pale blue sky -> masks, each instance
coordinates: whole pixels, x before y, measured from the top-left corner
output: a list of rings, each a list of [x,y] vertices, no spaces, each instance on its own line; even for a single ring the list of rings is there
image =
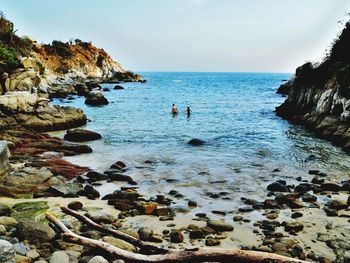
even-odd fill
[[[308,60],[314,61],[321,58],[326,48],[343,27],[336,22],[347,18],[346,13],[350,11],[350,0],[344,0],[14,0],[0,0],[0,8],[10,20],[14,22],[19,35],[30,35],[40,42],[46,43],[56,39],[64,41],[74,38],[90,41],[109,52],[114,59],[122,63],[126,68],[139,71],[206,71],[293,72],[296,67]]]

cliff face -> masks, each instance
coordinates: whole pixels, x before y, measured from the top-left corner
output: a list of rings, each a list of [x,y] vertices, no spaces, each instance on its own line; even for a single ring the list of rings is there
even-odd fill
[[[129,81],[144,81],[142,76],[125,70],[122,65],[115,61],[102,49],[96,47],[89,43],[77,39],[68,43],[58,41],[54,41],[50,44],[44,45],[39,44],[34,40],[29,37],[19,37],[15,34],[13,23],[0,16],[0,71],[2,78],[3,93],[7,91],[29,91],[34,88],[40,89],[49,93],[55,94],[59,91],[65,93],[74,93],[74,86],[78,83],[89,83]]]
[[[350,24],[348,22],[339,37],[334,42],[330,52],[323,62],[317,66],[307,63],[297,69],[294,78],[279,88],[279,92],[289,96],[282,105],[276,108],[276,113],[280,116],[296,123],[301,124],[314,131],[320,137],[331,141],[335,144],[342,147],[346,152],[350,153]]]

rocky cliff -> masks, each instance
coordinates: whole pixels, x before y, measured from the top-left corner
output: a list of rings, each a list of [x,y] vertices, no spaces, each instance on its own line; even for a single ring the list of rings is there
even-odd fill
[[[346,152],[350,153],[350,23],[348,22],[339,36],[334,42],[331,49],[323,61],[318,66],[308,62],[297,69],[294,78],[280,87],[278,92],[289,95],[282,105],[276,108],[276,113],[280,116],[296,123],[301,124],[314,131],[317,136],[331,141],[336,145],[341,146]]]
[[[0,96],[0,129],[9,129],[18,125],[40,131],[47,131],[65,129],[80,126],[86,123],[86,117],[81,110],[68,107],[52,106],[48,100],[54,97],[64,97],[69,94],[86,95],[100,82],[128,82],[135,81],[144,82],[145,80],[139,75],[126,70],[119,63],[114,61],[107,52],[94,46],[90,43],[76,39],[66,43],[59,41],[54,41],[49,44],[40,44],[29,37],[20,37],[15,34],[14,25],[0,14],[0,84],[2,96]]]

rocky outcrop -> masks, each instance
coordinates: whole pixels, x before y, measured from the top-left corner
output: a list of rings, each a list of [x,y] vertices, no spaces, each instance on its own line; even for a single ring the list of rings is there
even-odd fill
[[[20,92],[9,92],[2,96],[0,96],[0,129],[13,128],[14,125],[18,125],[38,131],[47,131],[60,130],[78,127],[86,123],[86,117],[82,110],[69,107],[62,107],[50,104],[48,100],[35,94],[24,91]]]
[[[8,149],[7,142],[5,141],[1,141],[0,139],[0,176],[4,174],[8,170],[9,164],[9,158],[10,154]]]
[[[279,91],[288,95],[288,97],[282,105],[276,108],[277,115],[296,123],[301,124],[314,131],[317,136],[331,141],[336,145],[341,146],[346,152],[350,153],[350,60],[349,56],[350,30],[350,24],[348,23],[339,38],[335,41],[330,53],[320,65],[314,65],[311,63],[307,63],[297,69],[293,79],[280,87]]]

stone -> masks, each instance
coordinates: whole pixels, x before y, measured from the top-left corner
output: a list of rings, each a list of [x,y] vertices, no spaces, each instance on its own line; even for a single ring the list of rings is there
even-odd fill
[[[125,88],[119,85],[115,85],[113,89],[116,90],[122,90]]]
[[[221,241],[220,243],[220,240],[212,238],[209,238],[205,240],[206,247],[207,246],[216,246],[220,245]]]
[[[112,245],[124,250],[131,252],[137,252],[137,248],[133,245],[123,240],[119,239],[109,236],[105,236],[104,238],[103,236],[103,241],[104,241]]]
[[[25,240],[29,240],[31,243],[35,244],[39,244],[47,242],[49,242],[54,238],[56,234],[54,230],[46,224],[34,221],[23,221],[18,224],[18,233],[21,238]]]
[[[8,226],[12,226],[13,227],[17,226],[18,223],[16,219],[11,217],[1,216],[0,219],[0,225]]]
[[[68,263],[70,262],[68,254],[64,251],[55,251],[52,255],[50,259],[49,263]]]
[[[92,196],[94,198],[99,198],[100,196],[100,194],[93,186],[89,185],[85,185],[84,190],[85,195],[88,196]]]
[[[233,217],[233,219],[235,222],[240,221],[244,220],[243,219],[243,217],[239,215],[237,215]]]
[[[170,234],[170,242],[175,243],[179,243],[183,242],[184,238],[184,237],[181,231],[177,230],[173,231]]]
[[[293,214],[292,212],[291,218],[298,218],[303,216],[304,215],[300,212],[294,212]]]
[[[15,251],[12,244],[9,242],[5,240],[0,239],[0,262],[7,262],[11,263],[15,261],[14,260]]]
[[[276,192],[288,192],[290,191],[288,187],[287,186],[285,181],[279,180],[281,181],[277,181],[272,183],[267,186],[267,190],[269,191]]]
[[[14,259],[16,263],[31,263],[31,258],[17,254],[16,253]]]
[[[336,209],[332,209],[326,206],[324,208],[325,213],[326,211],[327,216],[333,217],[334,216],[338,216],[338,211]]]
[[[100,173],[93,171],[91,171],[87,173],[86,176],[87,177],[91,180],[95,181],[99,181],[108,179],[108,176],[105,174]]]
[[[195,139],[192,139],[189,141],[188,142],[189,145],[196,146],[200,146],[206,143],[204,140],[193,138]]]
[[[32,259],[33,260],[34,260],[40,257],[40,254],[35,250],[31,250],[27,252],[26,255],[28,257]]]
[[[284,227],[285,231],[288,232],[295,231],[293,232],[298,232],[303,230],[304,228],[304,227],[300,222],[294,221],[296,222],[285,222]]]
[[[97,223],[111,224],[115,222],[116,220],[116,218],[112,215],[108,213],[101,211],[92,211],[85,214],[85,216],[86,216],[92,220]]]
[[[302,196],[302,200],[306,202],[316,202],[317,200],[317,196],[313,195],[309,193],[304,193]]]
[[[153,230],[146,227],[140,227],[137,232],[141,240],[146,241],[150,240],[151,237],[153,233]]]
[[[68,204],[68,208],[72,209],[73,210],[79,210],[83,208],[83,204],[79,201],[73,201]]]
[[[0,216],[9,216],[10,214],[10,207],[4,204],[0,203]]]
[[[25,255],[30,251],[30,247],[27,245],[26,245],[22,242],[18,243],[17,243],[13,245],[14,249],[15,249],[15,253],[23,256],[27,256]]]
[[[34,219],[37,215],[45,213],[49,207],[47,203],[47,201],[34,201],[32,202],[24,202],[15,204],[11,209],[11,216],[18,220],[18,221],[23,220],[34,220]]]
[[[67,130],[66,134],[64,135],[64,139],[68,141],[77,142],[81,142],[98,140],[102,138],[102,136],[98,133],[89,130],[81,129],[75,129],[71,130]]]
[[[335,183],[327,182],[329,183],[325,183],[321,184],[321,189],[324,191],[328,191],[337,192],[341,190],[341,186]]]
[[[104,97],[103,93],[99,91],[90,91],[86,97],[85,104],[92,106],[108,105],[109,104],[108,100]]]
[[[242,207],[238,209],[240,213],[241,212],[243,213],[250,212],[254,211],[255,210],[251,207]]]
[[[233,231],[234,229],[232,225],[222,221],[218,220],[208,220],[207,222],[207,226],[217,231]]]
[[[341,210],[343,209],[347,209],[349,205],[348,205],[347,201],[337,200],[331,200],[331,201],[327,203],[327,205],[330,209]]]
[[[2,236],[6,235],[6,231],[7,233],[6,228],[4,225],[0,225],[0,236]]]
[[[55,185],[51,186],[50,189],[51,192],[58,196],[68,197],[69,196],[78,196],[78,192],[79,194],[82,190],[83,192],[83,186],[81,183],[77,183],[73,182],[72,183],[68,183]]]
[[[197,207],[197,202],[193,201],[194,200],[189,200],[188,202],[188,206],[193,208],[196,207]]]
[[[142,214],[149,215],[153,214],[157,209],[157,203],[151,202],[141,202],[143,203],[138,203],[137,206],[138,209]]]
[[[101,256],[96,256],[92,258],[87,262],[90,263],[108,263],[108,261],[106,259]]]

